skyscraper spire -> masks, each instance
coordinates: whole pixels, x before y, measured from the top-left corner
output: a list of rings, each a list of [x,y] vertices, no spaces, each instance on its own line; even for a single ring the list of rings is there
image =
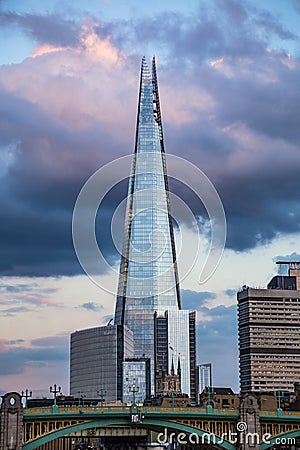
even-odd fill
[[[171,211],[164,145],[162,121],[155,58],[152,61],[152,72],[151,74],[144,56],[141,63],[140,83],[136,131],[135,146],[129,182],[124,233],[115,316],[115,324],[126,325],[134,334],[134,350],[136,358],[145,355],[151,359],[151,377],[152,393],[154,389],[155,367],[154,314],[163,315],[166,311],[175,312],[181,310],[179,285]]]
[[[144,56],[141,65],[140,87],[135,147],[128,192],[127,206],[118,295],[115,322],[126,322],[125,315],[130,297],[134,299],[132,305],[136,304],[138,298],[148,298],[148,305],[152,311],[170,309],[180,309],[180,300],[176,259],[174,238],[170,208],[168,183],[164,150],[162,125],[155,60],[152,61],[152,77]]]

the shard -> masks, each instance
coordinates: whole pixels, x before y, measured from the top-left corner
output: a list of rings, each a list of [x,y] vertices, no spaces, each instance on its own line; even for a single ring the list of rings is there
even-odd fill
[[[151,392],[155,393],[155,374],[158,357],[155,345],[154,317],[167,315],[172,318],[174,332],[169,334],[166,351],[167,363],[170,367],[171,358],[181,358],[186,380],[183,390],[190,394],[190,353],[187,349],[182,355],[182,341],[185,340],[189,349],[189,340],[188,317],[184,321],[187,328],[181,330],[179,325],[183,322],[184,313],[181,309],[179,285],[169,193],[160,105],[157,79],[155,58],[153,58],[151,74],[144,57],[141,66],[140,84],[135,146],[129,182],[124,233],[117,300],[115,314],[115,324],[126,325],[134,334],[134,352],[136,357],[149,357],[151,361]],[[175,328],[177,319],[179,328]]]

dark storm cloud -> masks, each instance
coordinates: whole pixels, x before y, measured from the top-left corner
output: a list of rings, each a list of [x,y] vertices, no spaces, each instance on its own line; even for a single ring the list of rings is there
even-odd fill
[[[298,59],[290,61],[286,53],[269,54],[265,52],[261,57],[251,62],[230,60],[230,67],[233,76],[227,77],[221,73],[211,74],[215,79],[213,85],[216,95],[222,95],[218,110],[220,122],[225,125],[230,123],[239,122],[245,124],[256,131],[271,138],[287,140],[291,143],[298,143],[300,132],[297,125],[298,109],[297,101],[299,94],[296,83],[299,72],[299,63]],[[290,64],[294,64],[295,68],[291,69]],[[210,86],[204,81],[209,91]]]
[[[298,105],[300,98],[298,83],[300,68],[298,60],[289,60],[288,55],[265,53],[264,57],[258,58],[251,62],[228,59],[221,63],[221,69],[207,72],[207,68],[200,67],[195,75],[185,81],[196,88],[200,78],[201,87],[216,100],[214,108],[209,109],[206,118],[202,112],[195,112],[195,121],[181,125],[167,124],[168,149],[180,155],[184,149],[185,156],[203,170],[215,184],[224,206],[228,224],[228,235],[227,246],[236,250],[242,250],[269,242],[279,233],[290,233],[299,232],[300,216],[299,196],[300,188],[299,168],[300,164],[300,154],[299,150],[300,134],[298,125],[300,118]],[[231,75],[227,77],[226,71],[231,71]]]
[[[0,14],[0,25],[2,28],[6,27],[16,26],[26,34],[37,42],[55,45],[72,46],[76,45],[78,41],[79,26],[72,20],[63,18],[61,14],[36,15],[38,14],[21,14],[11,11],[2,11]]]
[[[223,202],[228,224],[227,247],[241,251],[269,241],[280,234],[299,232],[300,217],[299,194],[300,190],[299,113],[300,94],[299,89],[300,66],[298,59],[290,60],[285,52],[267,52],[266,48],[272,39],[293,40],[298,38],[282,27],[277,19],[265,11],[248,7],[246,3],[219,0],[206,5],[201,3],[192,17],[168,11],[158,16],[93,25],[93,31],[126,49],[133,45],[137,52],[146,42],[162,54],[158,68],[167,152],[176,154],[194,163],[207,174],[216,187]],[[8,275],[74,275],[82,272],[73,249],[71,234],[72,211],[78,194],[84,182],[101,165],[132,150],[133,141],[116,132],[118,117],[114,127],[83,112],[77,114],[85,120],[83,127],[70,124],[56,117],[35,100],[31,101],[22,98],[22,90],[26,91],[22,83],[15,94],[0,90],[0,172],[1,180],[0,207],[6,218],[0,222],[0,273]],[[2,25],[14,24],[34,36],[39,42],[75,46],[79,33],[76,23],[53,15],[43,16],[23,15],[7,12],[1,14]],[[61,83],[56,91],[47,76],[47,67],[37,58],[23,63],[29,72],[47,80],[36,89],[53,91],[59,101],[67,85],[74,93],[85,93],[79,69],[75,66],[76,77],[59,75],[55,81]],[[110,217],[126,191],[124,183],[107,196],[100,222],[98,241],[112,264],[118,260],[110,235]],[[139,68],[134,55],[129,58],[131,68],[118,72],[120,91],[111,88],[110,95],[125,99],[113,112],[124,116],[130,113],[134,124],[135,118],[124,94],[129,85],[122,87],[128,73],[133,80],[133,59],[137,89]],[[203,215],[203,209],[188,192],[185,199],[196,215]],[[3,67],[4,80],[14,76],[22,80],[22,72],[16,64],[13,72]],[[109,104],[101,104],[103,91],[99,91],[87,104],[97,101],[108,114]],[[164,113],[166,103],[176,116],[176,120]],[[207,63],[216,58],[221,59],[215,66]],[[171,183],[176,192],[181,195],[180,186]],[[203,100],[199,92],[205,93],[210,101]],[[188,98],[184,99],[187,88],[192,92]],[[176,101],[181,95],[183,100],[179,107]],[[65,108],[68,113],[73,108],[73,104]],[[49,67],[56,57],[51,54]],[[185,109],[191,114],[184,119]]]
[[[157,40],[164,42],[164,51],[168,56],[168,68],[160,73],[161,91],[172,82],[174,92],[180,93],[186,86],[193,87],[195,92],[200,88],[211,96],[215,103],[214,107],[201,111],[194,109],[195,119],[181,124],[165,123],[167,150],[192,161],[206,173],[214,183],[224,204],[228,225],[228,235],[227,246],[235,250],[244,250],[269,242],[280,233],[294,233],[300,230],[300,210],[299,203],[300,179],[298,175],[300,164],[300,151],[299,108],[300,94],[298,86],[300,68],[298,59],[290,60],[287,53],[265,51],[273,37],[283,40],[295,40],[300,38],[283,29],[278,20],[267,11],[251,8],[234,1],[217,1],[213,9],[202,6],[201,14],[193,18],[165,12],[165,16],[151,20],[164,23],[165,27],[158,27]],[[133,27],[141,39],[144,33],[150,40],[151,21]],[[219,69],[214,70],[200,62],[222,56]],[[192,209],[202,215],[199,205],[194,204],[194,199],[190,197]],[[189,59],[189,70],[183,70],[182,62]],[[236,129],[241,138],[236,139],[236,135],[225,130]],[[235,163],[238,159],[245,164]],[[173,63],[171,55],[176,55]]]
[[[185,63],[189,65],[223,56],[234,56],[253,57],[261,54],[270,43],[273,38],[278,38],[282,41],[295,40],[299,37],[283,27],[278,20],[269,12],[263,9],[256,9],[247,4],[232,0],[217,0],[205,3],[199,2],[198,8],[191,14],[187,15],[174,11],[167,11],[149,18],[135,18],[130,21],[115,21],[105,30],[110,32],[115,43],[126,48],[129,44],[139,46],[141,42],[144,47],[148,42],[151,49],[155,48],[157,53],[161,53],[168,58],[168,64],[178,67]],[[99,32],[103,35],[103,26]]]
[[[21,374],[25,371],[26,367],[45,367],[50,363],[56,361],[61,362],[68,361],[69,356],[68,343],[65,339],[65,346],[59,345],[55,347],[49,346],[42,346],[39,348],[15,347],[8,348],[0,351],[0,376],[5,375]]]
[[[0,90],[0,147],[7,150],[10,156],[7,163],[6,152],[2,152],[4,165],[1,182],[0,202],[1,210],[5,212],[5,221],[0,221],[0,238],[1,246],[0,271],[2,275],[45,276],[80,273],[81,270],[73,248],[71,231],[72,214],[76,199],[84,183],[95,170],[108,161],[111,154],[117,155],[121,146],[117,137],[113,136],[100,123],[97,127],[93,125],[87,129],[79,130],[69,127],[54,118],[37,105]],[[110,208],[102,209],[101,243],[103,252],[111,254],[113,247],[110,237],[109,219],[111,215]]]

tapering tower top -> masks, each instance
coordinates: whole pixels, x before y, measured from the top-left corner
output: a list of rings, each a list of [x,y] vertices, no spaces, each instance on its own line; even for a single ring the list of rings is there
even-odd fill
[[[162,147],[162,151],[164,151],[163,131],[162,126],[161,114],[159,96],[157,77],[155,55],[152,60],[152,74],[153,96],[153,106],[154,116],[159,127],[160,133],[161,143]]]
[[[154,312],[161,314],[168,310],[180,310],[180,296],[174,236],[171,212],[162,125],[155,57],[152,61],[152,72],[151,74],[144,56],[141,63],[141,71],[136,131],[135,148],[129,182],[122,254],[121,260],[118,293],[115,315],[115,324],[125,324],[134,334],[135,357],[146,355],[150,357],[152,362],[152,387],[154,375]]]

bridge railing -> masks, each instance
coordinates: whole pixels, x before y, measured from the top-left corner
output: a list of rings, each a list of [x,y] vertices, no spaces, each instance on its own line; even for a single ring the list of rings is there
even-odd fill
[[[263,417],[277,417],[279,416],[295,418],[300,418],[300,411],[285,411],[281,409],[278,409],[273,411],[261,410],[260,412],[260,416]]]
[[[123,414],[130,413],[131,407],[126,405],[120,406],[98,406],[94,407],[86,406],[69,406],[71,407],[57,406],[52,406],[32,408],[24,408],[23,412],[25,417],[27,416],[57,414],[61,415],[68,414],[82,414],[86,413],[93,414]],[[207,416],[211,415],[220,416],[218,415],[227,416],[238,416],[239,412],[238,409],[204,407],[184,407],[150,406],[139,406],[138,408],[141,413],[163,413],[168,414],[168,413],[180,416],[191,415],[202,415]]]

